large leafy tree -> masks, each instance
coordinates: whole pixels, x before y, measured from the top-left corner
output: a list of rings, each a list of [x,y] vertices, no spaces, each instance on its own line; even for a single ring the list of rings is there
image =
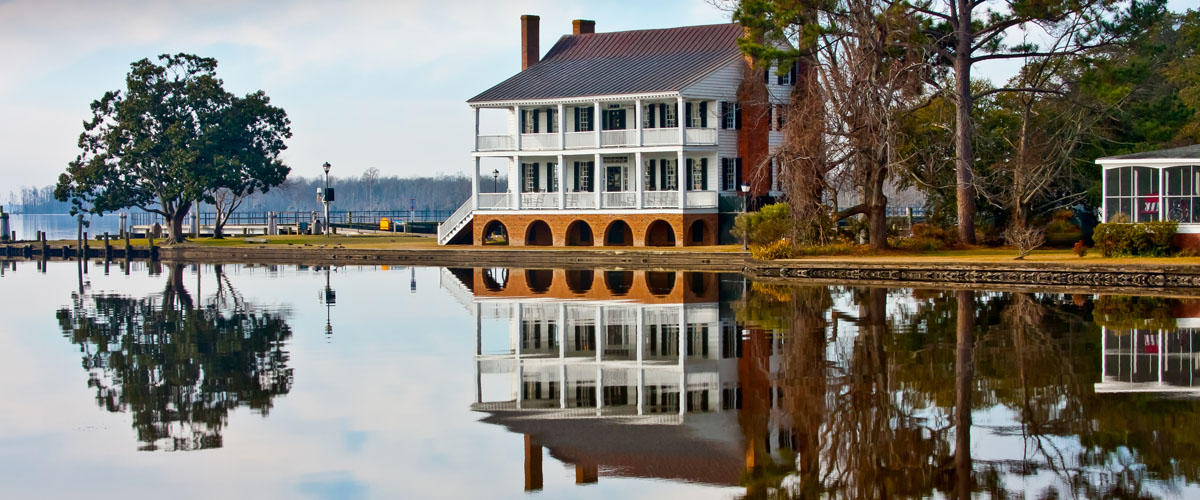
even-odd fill
[[[234,97],[225,112],[213,143],[215,168],[206,183],[210,187],[203,200],[214,206],[216,213],[214,236],[221,239],[223,228],[229,217],[249,196],[257,192],[266,193],[272,187],[282,184],[291,170],[279,158],[280,152],[285,149],[284,139],[290,136],[287,114],[281,109],[271,106],[269,98],[260,90],[243,98]]]
[[[60,200],[73,202],[72,213],[84,210],[100,214],[134,206],[163,216],[170,225],[170,241],[177,243],[183,240],[182,224],[193,202],[211,197],[210,192],[224,187],[245,192],[246,178],[264,174],[265,187],[283,182],[277,156],[285,147],[282,140],[292,136],[284,112],[271,106],[261,91],[240,99],[225,90],[215,74],[217,60],[188,54],[160,55],[157,62],[145,59],[132,63],[124,91],[111,91],[91,104],[92,118],[85,122],[79,141],[80,153],[60,177],[54,195]]]

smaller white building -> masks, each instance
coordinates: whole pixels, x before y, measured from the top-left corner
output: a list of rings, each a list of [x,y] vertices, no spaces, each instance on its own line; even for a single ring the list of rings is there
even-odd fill
[[[1200,234],[1200,144],[1183,147],[1102,158],[1095,161],[1102,167],[1103,195],[1102,222],[1130,222],[1179,221],[1178,234]]]

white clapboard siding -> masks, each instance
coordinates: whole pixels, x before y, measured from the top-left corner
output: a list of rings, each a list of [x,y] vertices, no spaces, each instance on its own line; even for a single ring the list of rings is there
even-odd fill
[[[682,90],[681,94],[688,99],[710,99],[732,101],[736,101],[737,89],[741,81],[744,63],[739,55],[721,67],[698,80]]]

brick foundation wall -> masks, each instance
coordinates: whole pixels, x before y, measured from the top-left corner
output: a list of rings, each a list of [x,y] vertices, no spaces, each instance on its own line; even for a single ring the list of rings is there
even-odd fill
[[[667,304],[715,302],[719,300],[719,274],[681,271],[636,271],[594,270],[534,269],[508,268],[507,282],[502,285],[490,281],[485,275],[488,269],[474,268],[472,290],[475,297],[515,298],[542,298],[592,300],[607,300],[618,299],[650,304]]]
[[[1173,242],[1178,248],[1187,249],[1200,250],[1200,233],[1176,233],[1173,238]]]
[[[583,213],[553,214],[529,214],[517,212],[510,214],[476,214],[472,223],[473,245],[482,245],[485,230],[490,230],[494,222],[503,224],[508,234],[510,246],[535,246],[542,245],[563,246],[584,246],[577,241],[583,227],[589,228],[591,232],[591,246],[605,246],[605,234],[618,220],[628,225],[632,241],[606,246],[666,246],[668,226],[675,242],[668,246],[679,246],[716,245],[718,225],[716,213],[700,214],[660,213],[605,214]],[[692,231],[694,227],[701,233],[697,238]],[[568,231],[570,227],[572,240],[568,245]],[[536,223],[536,228],[531,234],[529,230]],[[582,225],[571,226],[577,222]],[[527,236],[534,237],[527,241]]]

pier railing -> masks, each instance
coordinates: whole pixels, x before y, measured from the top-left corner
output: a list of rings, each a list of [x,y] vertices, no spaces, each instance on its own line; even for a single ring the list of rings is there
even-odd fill
[[[404,210],[370,211],[330,211],[330,220],[331,224],[378,224],[382,218],[386,218],[393,223],[408,222],[442,222],[453,212],[449,210],[421,209],[412,211]],[[310,222],[315,212],[317,219],[323,219],[323,212],[303,211],[276,211],[274,212],[276,225],[291,225]],[[268,225],[269,212],[234,212],[225,224],[232,226]],[[166,227],[166,222],[161,215],[143,212],[129,213],[131,226],[148,226],[157,223]],[[215,212],[200,212],[200,222],[202,226],[215,224],[216,216]],[[192,217],[190,213],[184,225],[191,224]]]

